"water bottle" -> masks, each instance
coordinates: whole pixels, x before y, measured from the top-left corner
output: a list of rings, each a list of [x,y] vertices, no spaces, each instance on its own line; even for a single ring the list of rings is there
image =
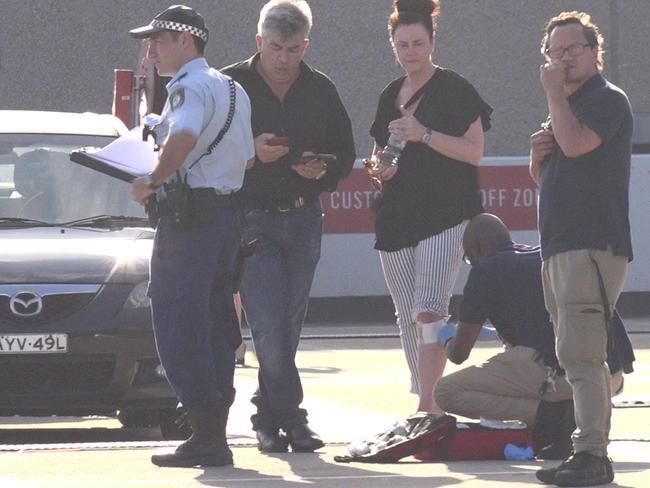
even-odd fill
[[[378,164],[382,169],[386,169],[397,164],[404,148],[406,143],[398,139],[395,135],[391,133],[387,145],[383,149],[382,153],[379,159]]]

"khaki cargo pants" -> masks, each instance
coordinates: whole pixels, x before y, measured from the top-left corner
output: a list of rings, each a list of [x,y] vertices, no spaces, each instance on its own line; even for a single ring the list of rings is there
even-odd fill
[[[443,377],[437,382],[434,394],[437,404],[444,410],[450,413],[476,419],[482,417],[492,420],[521,420],[531,428],[535,426],[536,413],[541,400],[555,402],[572,399],[571,387],[562,375],[554,378],[554,387],[542,394],[541,389],[549,376],[549,371],[539,353],[534,349],[523,346],[510,347],[481,364],[465,368]]]
[[[604,312],[597,274],[596,262],[601,272],[610,308],[612,310],[623,288],[628,266],[628,257],[614,256],[610,248],[606,251],[583,249],[556,254],[542,263],[542,274],[546,306],[552,319],[556,336],[556,351],[560,365],[565,369],[573,391],[577,429],[573,435],[574,452],[586,451],[598,456],[606,456],[611,420],[611,393],[610,374],[606,364],[607,350],[607,338]]]

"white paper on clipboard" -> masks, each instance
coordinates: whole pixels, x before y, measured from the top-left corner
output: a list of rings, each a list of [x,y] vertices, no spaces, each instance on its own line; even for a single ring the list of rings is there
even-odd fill
[[[144,142],[142,138],[143,127],[136,127],[124,135],[118,138],[103,148],[96,150],[79,150],[70,154],[70,159],[75,162],[125,181],[131,181],[137,177],[149,174],[157,163],[158,154],[154,149],[154,143],[151,136]]]

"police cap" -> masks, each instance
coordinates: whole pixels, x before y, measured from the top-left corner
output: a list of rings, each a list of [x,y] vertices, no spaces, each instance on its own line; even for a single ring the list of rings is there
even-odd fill
[[[141,39],[146,38],[157,32],[167,31],[188,32],[192,35],[197,37],[205,42],[208,40],[208,29],[202,16],[193,9],[184,5],[173,5],[156,15],[149,25],[130,30],[130,35],[135,38]]]

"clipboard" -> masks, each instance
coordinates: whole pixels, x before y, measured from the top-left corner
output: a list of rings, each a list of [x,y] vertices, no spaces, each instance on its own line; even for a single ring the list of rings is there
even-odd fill
[[[70,161],[126,182],[132,182],[135,178],[149,174],[157,164],[158,155],[154,148],[154,143],[152,139],[142,140],[142,127],[136,127],[124,135],[116,139],[106,146],[100,149],[92,148],[81,148],[70,153]]]

